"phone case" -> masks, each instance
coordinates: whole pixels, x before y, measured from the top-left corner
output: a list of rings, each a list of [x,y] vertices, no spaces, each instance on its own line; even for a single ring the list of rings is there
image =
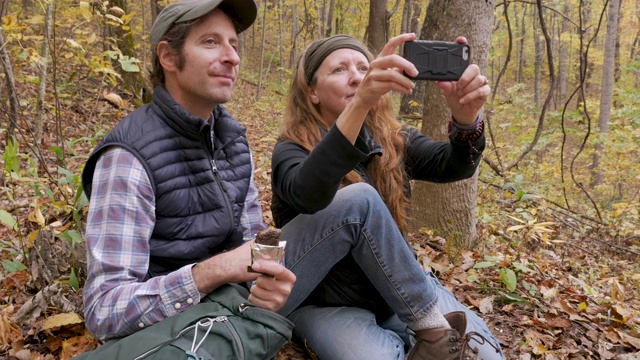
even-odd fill
[[[420,73],[415,77],[409,77],[416,80],[442,80],[451,81],[458,80],[469,64],[471,50],[469,45],[453,42],[426,40],[418,40],[404,43],[404,47],[403,56],[414,64]]]

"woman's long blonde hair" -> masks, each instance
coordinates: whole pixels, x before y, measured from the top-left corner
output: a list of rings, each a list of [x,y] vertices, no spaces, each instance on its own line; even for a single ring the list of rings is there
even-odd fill
[[[370,110],[366,118],[365,123],[376,142],[382,146],[383,151],[381,156],[374,156],[366,166],[373,185],[378,191],[401,231],[406,234],[408,230],[407,219],[407,213],[409,202],[404,190],[405,171],[403,162],[405,133],[402,126],[393,114],[390,94],[383,95],[377,105]],[[305,53],[298,61],[290,87],[285,112],[285,120],[283,129],[280,136],[280,140],[288,139],[297,143],[310,153],[322,138],[323,131],[328,131],[327,125],[322,121],[322,117],[317,106],[311,102],[305,72]],[[343,180],[343,185],[365,181],[356,171],[351,171]],[[374,56],[366,50],[367,57],[370,63]],[[316,84],[317,78],[314,74],[310,85]]]

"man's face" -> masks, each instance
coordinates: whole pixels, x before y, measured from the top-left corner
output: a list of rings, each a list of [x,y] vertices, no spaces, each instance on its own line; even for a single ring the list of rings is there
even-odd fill
[[[210,114],[215,105],[227,102],[231,99],[232,90],[237,80],[240,60],[237,52],[238,46],[237,34],[231,19],[223,12],[217,9],[198,20],[194,25],[185,40],[182,54],[184,62],[181,70],[177,65],[179,55],[170,51],[167,43],[160,45],[158,54],[166,76],[165,86],[173,98],[187,110],[191,113],[206,119]]]

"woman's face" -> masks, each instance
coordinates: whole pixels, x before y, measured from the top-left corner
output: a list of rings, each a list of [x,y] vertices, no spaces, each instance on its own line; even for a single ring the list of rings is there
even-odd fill
[[[319,67],[315,74],[316,80],[315,84],[310,86],[309,96],[312,102],[318,106],[323,119],[328,126],[332,125],[345,108],[348,103],[353,99],[369,67],[369,62],[363,53],[350,49],[338,49],[327,56]]]

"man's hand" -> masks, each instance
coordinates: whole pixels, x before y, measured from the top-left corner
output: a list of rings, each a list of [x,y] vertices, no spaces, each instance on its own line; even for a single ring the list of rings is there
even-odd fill
[[[208,293],[225,284],[232,283],[241,283],[256,280],[259,274],[251,273],[247,271],[247,267],[251,262],[251,246],[252,242],[247,242],[239,247],[229,251],[221,253],[212,257],[193,266],[192,271],[194,281],[200,293]]]
[[[257,277],[255,285],[251,287],[248,300],[259,307],[276,312],[285,304],[291,292],[296,280],[296,276],[288,269],[276,262],[265,260],[257,260],[252,266],[255,271],[265,274]]]
[[[289,270],[277,262],[265,260],[257,260],[252,266],[255,273],[247,271],[247,267],[251,262],[251,242],[247,242],[238,248],[219,254],[195,265],[192,269],[193,279],[200,293],[209,293],[224,284],[256,281],[256,285],[251,288],[251,293],[248,300],[260,307],[274,311],[279,310],[285,303],[296,281],[295,275]],[[258,272],[266,275],[261,275]]]

